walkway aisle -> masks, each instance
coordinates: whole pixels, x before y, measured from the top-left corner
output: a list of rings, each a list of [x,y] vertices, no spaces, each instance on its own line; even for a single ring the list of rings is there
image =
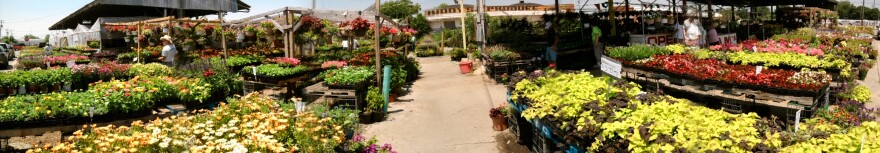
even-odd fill
[[[451,62],[448,56],[420,58],[422,76],[412,86],[411,93],[398,99],[403,102],[391,103],[389,118],[383,122],[366,125],[365,132],[368,136],[375,135],[381,143],[390,143],[396,151],[404,153],[446,152],[455,153],[484,153],[507,152],[504,146],[506,140],[496,141],[496,135],[503,135],[508,133],[492,131],[491,120],[488,116],[489,109],[505,103],[506,91],[503,86],[488,81],[485,76],[479,73],[461,74],[457,62]]]
[[[870,69],[866,78],[864,81],[859,80],[858,83],[867,86],[870,90],[872,94],[871,102],[865,105],[869,108],[876,108],[880,109],[880,71],[877,70],[880,69],[880,67],[876,62],[875,65]],[[872,44],[874,51],[880,50],[880,41],[879,41],[874,40]]]

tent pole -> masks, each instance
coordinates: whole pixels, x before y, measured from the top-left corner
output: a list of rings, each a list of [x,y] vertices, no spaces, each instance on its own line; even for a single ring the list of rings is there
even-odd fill
[[[137,51],[136,49],[137,55],[137,63],[141,63],[139,62],[143,60],[142,58],[141,60],[141,42],[144,38],[142,28],[142,23],[138,23],[136,26],[138,27],[138,38],[140,39],[137,39]]]
[[[219,31],[220,29],[222,34],[221,37],[221,41],[223,53],[224,65],[228,56],[226,40],[226,33],[223,27],[222,27],[224,20],[225,13],[221,12],[219,14],[220,26],[219,27]]]
[[[380,52],[380,40],[379,35],[381,28],[382,24],[380,21],[380,17],[381,11],[380,7],[381,3],[380,0],[376,0],[375,3],[375,7],[374,12],[377,14],[375,15],[374,44],[375,62],[376,78],[378,85],[382,85],[382,72]]]

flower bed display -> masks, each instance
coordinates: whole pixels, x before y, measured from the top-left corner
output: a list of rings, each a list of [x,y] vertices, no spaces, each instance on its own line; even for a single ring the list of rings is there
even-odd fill
[[[611,48],[607,51],[607,55],[610,57],[624,60],[631,61],[639,60],[649,58],[655,55],[667,55],[673,52],[664,47],[660,46],[653,46],[641,44],[636,44],[631,46],[623,47],[617,47]]]
[[[788,81],[798,72],[789,70],[769,69],[762,70],[760,74],[756,74],[756,68],[752,66],[740,65],[729,65],[721,61],[713,59],[702,60],[694,58],[692,55],[682,54],[677,55],[658,55],[649,60],[631,63],[635,65],[643,66],[656,72],[664,73],[704,82],[717,85],[749,88],[778,94],[807,96],[814,95],[821,89],[826,87],[830,81],[829,79],[821,79],[814,82],[797,81],[795,80]],[[822,75],[818,78],[831,78],[826,74],[815,74]]]
[[[89,57],[87,56],[76,55],[70,54],[72,55],[56,56],[48,56],[43,58],[45,62],[49,63],[52,65],[66,66],[67,61],[74,61],[77,63],[86,63],[90,62]]]
[[[128,72],[131,66],[127,64],[118,64],[114,62],[108,63],[96,63],[84,65],[76,65],[71,68],[73,74],[74,86],[81,86],[73,88],[80,89],[84,89],[88,83],[96,82],[100,80],[109,81],[113,79],[118,79],[127,80],[133,76]]]
[[[795,53],[765,53],[743,52],[726,53],[730,61],[737,64],[750,65],[761,65],[771,67],[787,67],[795,69],[806,68],[832,70],[836,70],[838,71],[849,66],[847,62],[841,59],[827,58],[820,58],[808,55]]]
[[[162,100],[174,99],[174,102],[188,102],[201,103],[211,95],[211,85],[206,83],[199,79],[159,77],[136,77],[127,81],[114,80],[107,82],[94,83],[87,92],[66,92],[37,95],[19,95],[10,97],[0,101],[3,105],[0,109],[0,122],[38,121],[57,118],[88,117],[89,107],[95,107],[95,115],[118,115],[142,111],[151,109]],[[10,128],[8,126],[21,126],[13,124],[3,124],[2,128]]]
[[[54,68],[46,70],[39,69],[35,70],[23,71],[20,70],[0,73],[0,88],[8,88],[11,90],[17,89],[21,86],[32,86],[42,88],[40,89],[50,86],[60,85],[66,83],[71,83],[73,80],[72,73],[71,69],[67,68]]]
[[[226,65],[227,67],[231,67],[234,71],[240,70],[245,66],[255,64],[259,62],[265,57],[259,56],[231,56],[226,59]],[[212,60],[222,61],[224,59],[220,58],[212,58]]]
[[[268,59],[268,61],[274,63],[278,64],[282,66],[288,67],[297,66],[301,62],[300,60],[295,58],[282,57],[278,57],[276,58]]]
[[[869,121],[849,129],[826,124],[817,123],[812,120],[802,124],[799,133],[784,129],[775,118],[761,118],[754,113],[740,114],[732,114],[695,105],[686,100],[651,94],[640,95],[641,91],[640,86],[630,83],[618,82],[606,77],[594,77],[587,73],[561,74],[550,71],[546,76],[520,81],[511,93],[511,100],[517,105],[526,105],[521,115],[537,125],[545,125],[551,130],[552,136],[562,140],[568,145],[590,152],[734,152],[805,152],[802,150],[815,150],[828,152],[849,151],[857,151],[861,143],[864,151],[880,149],[880,142],[876,141],[880,128],[876,122]],[[863,136],[871,137],[864,141],[860,141]]]
[[[265,64],[256,66],[256,75],[261,78],[264,79],[276,80],[279,79],[285,79],[301,75],[310,70],[307,66],[301,66],[303,65],[292,67],[285,67],[278,64]],[[246,79],[251,75],[254,75],[253,66],[243,68],[242,72]]]
[[[110,126],[102,127],[88,126],[83,130],[75,132],[71,138],[64,142],[51,147],[37,148],[28,151],[35,152],[133,152],[149,150],[159,152],[311,152],[374,152],[378,151],[391,152],[391,146],[387,144],[382,147],[377,147],[375,139],[367,140],[359,135],[350,140],[346,138],[346,129],[340,121],[344,121],[344,117],[340,116],[313,113],[309,111],[301,113],[296,112],[293,104],[277,102],[269,98],[256,96],[252,94],[219,106],[214,111],[198,111],[202,113],[190,115],[173,116],[169,118],[153,120],[147,123],[136,121],[130,126]]]
[[[173,75],[174,71],[175,70],[165,65],[157,63],[150,63],[146,64],[136,63],[137,64],[132,64],[128,70],[129,75],[132,76],[169,76]]]
[[[347,62],[343,61],[327,61],[322,63],[321,68],[328,69],[342,68],[346,66],[347,64]]]
[[[345,67],[347,68],[329,70],[324,72],[323,74],[325,82],[332,88],[358,89],[362,89],[364,84],[365,84],[373,77],[375,73],[375,69],[371,67]]]

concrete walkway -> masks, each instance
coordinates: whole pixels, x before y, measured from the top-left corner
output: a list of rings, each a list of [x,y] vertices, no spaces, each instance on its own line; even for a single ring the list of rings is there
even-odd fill
[[[869,88],[872,94],[871,102],[866,104],[866,107],[871,108],[880,108],[880,66],[878,66],[879,62],[875,62],[875,65],[870,69],[866,78],[864,81],[858,80],[857,82]],[[875,40],[872,44],[875,51],[880,50],[880,41]]]
[[[474,73],[466,74],[461,74],[457,62],[452,62],[448,56],[419,58],[422,74],[420,79],[414,82],[409,94],[399,98],[401,102],[392,103],[389,108],[390,114],[386,121],[365,126],[365,133],[369,136],[375,136],[382,143],[390,143],[397,152],[417,153],[434,152],[475,153],[516,152],[527,152],[521,145],[517,145],[515,141],[507,141],[511,137],[508,131],[494,131],[489,116],[489,109],[506,103],[506,91],[504,87],[491,81],[478,70]]]

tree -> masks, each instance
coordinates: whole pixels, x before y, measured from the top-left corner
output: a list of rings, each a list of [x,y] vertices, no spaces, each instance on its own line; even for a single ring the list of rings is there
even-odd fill
[[[428,21],[424,15],[420,13],[415,16],[415,17],[411,19],[409,24],[413,29],[417,31],[416,36],[417,38],[421,38],[422,36],[426,35],[431,32],[431,28]]]
[[[13,37],[9,36],[8,36],[3,36],[2,38],[2,42],[9,44],[14,44],[19,42]]]
[[[442,3],[437,6],[433,8],[435,9],[444,8],[449,6],[450,5],[446,3]]]
[[[25,38],[30,39],[40,39],[40,38],[31,34],[27,34],[23,37]]]
[[[383,3],[381,7],[381,12],[387,16],[394,19],[403,19],[407,17],[411,17],[419,12],[422,7],[418,4],[414,3],[410,0],[394,0]]]
[[[835,6],[835,10],[838,14],[840,19],[862,19],[862,10],[864,7],[864,19],[868,20],[871,19],[877,19],[878,17],[878,13],[880,13],[880,9],[874,8],[869,8],[861,6],[856,6],[851,3],[852,2],[844,1],[839,1],[837,5]]]
[[[49,41],[50,36],[48,33],[44,38],[44,42],[48,43]]]

